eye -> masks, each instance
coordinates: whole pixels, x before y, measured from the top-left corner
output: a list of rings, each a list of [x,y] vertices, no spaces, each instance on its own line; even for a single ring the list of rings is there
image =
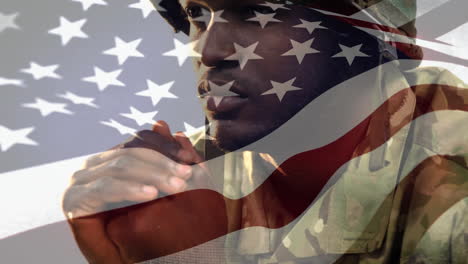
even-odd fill
[[[196,5],[192,5],[185,8],[185,11],[187,15],[191,18],[197,18],[203,15],[202,11],[202,7]]]

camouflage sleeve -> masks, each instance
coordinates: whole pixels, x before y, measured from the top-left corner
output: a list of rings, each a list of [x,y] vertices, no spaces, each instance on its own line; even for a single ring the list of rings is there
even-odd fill
[[[468,198],[466,198],[460,203],[462,203],[461,207],[463,208],[459,214],[455,215],[454,220],[453,218],[454,224],[451,236],[451,247],[450,256],[452,264],[459,264],[468,263]]]
[[[467,247],[468,249],[468,198],[466,198],[455,205],[437,220],[426,233],[420,241],[414,252],[404,263],[410,264],[414,263],[437,264],[441,263],[454,264],[466,264],[468,260]]]

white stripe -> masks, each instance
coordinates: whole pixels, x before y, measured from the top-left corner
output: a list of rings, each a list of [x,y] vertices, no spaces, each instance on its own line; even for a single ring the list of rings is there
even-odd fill
[[[460,86],[460,82],[452,79],[444,80],[423,80],[419,78],[410,78],[409,83],[404,79],[396,66],[397,62],[389,62],[344,82],[327,91],[314,100],[280,128],[262,139],[243,149],[269,153],[276,157],[282,157],[276,162],[281,163],[288,158],[298,153],[324,146],[338,139],[366,118],[389,98],[400,91],[416,85],[433,83],[431,81],[443,81],[443,85]],[[386,74],[385,80],[390,80],[394,77],[393,83],[385,85],[385,92],[380,89],[380,82],[385,77],[380,74]],[[399,64],[403,67],[412,61],[400,60]]]
[[[414,44],[443,53],[447,55],[463,59],[468,60],[468,49],[465,48],[468,42],[467,34],[463,34],[468,31],[468,23],[466,23],[436,39],[445,43],[437,42],[400,35],[364,27],[356,27],[384,41],[389,41]],[[386,20],[377,18],[375,14],[376,10],[380,11],[384,10],[388,10],[388,7],[393,5],[390,0],[384,0],[366,9],[364,9],[350,16],[346,16],[338,13],[316,9],[313,9],[324,14],[359,20],[379,25],[395,28],[397,28],[408,23],[414,19],[422,16],[448,2],[450,0],[438,0],[434,1],[428,0],[419,0],[417,4],[416,14],[415,18],[401,19],[404,18],[396,15],[393,17],[385,17]],[[419,35],[424,35],[424,32],[419,32]],[[387,15],[391,14],[391,11],[384,14]],[[434,23],[439,23],[438,21],[434,21]],[[417,24],[415,28],[419,28]]]
[[[322,13],[326,15],[337,16],[341,17],[354,19],[376,24],[390,27],[397,28],[410,22],[415,19],[424,15],[437,8],[450,1],[451,0],[418,0],[415,4],[416,8],[416,12],[415,17],[406,17],[406,19],[401,19],[402,17],[397,14],[392,14],[389,11],[389,7],[395,7],[391,0],[383,0],[378,3],[371,6],[365,9],[362,9],[351,16],[347,16],[342,14],[315,8],[309,8]],[[375,12],[377,11],[383,12],[383,14],[387,16],[385,21],[382,20],[375,17]],[[353,3],[359,8],[360,8],[357,4]]]
[[[414,4],[416,8],[416,13],[414,17],[401,16],[401,15],[392,12],[391,8],[395,8],[392,0],[383,0],[378,3],[373,5],[354,14],[350,18],[361,20],[373,23],[377,22],[375,18],[369,17],[369,13],[372,14],[377,10],[383,13],[386,17],[387,21],[383,21],[379,20],[380,24],[386,26],[397,28],[402,26],[424,15],[437,8],[450,1],[451,0],[419,0]]]
[[[433,128],[433,132],[437,132],[442,136],[436,140],[441,143],[437,153],[429,150],[421,145],[413,145],[408,157],[409,163],[407,163],[402,173],[406,177],[416,166],[429,157],[436,155],[465,155],[468,148],[468,143],[463,148],[459,147],[461,142],[468,142],[468,135],[464,132],[468,131],[468,112],[447,110],[449,111],[443,111],[433,112],[420,117],[413,121],[413,126],[421,128],[426,127],[429,123]],[[397,177],[396,173],[384,173],[372,177],[379,177],[379,182],[380,192],[372,197],[374,204],[381,204],[384,200],[394,189],[396,185],[404,179],[404,177],[397,181]],[[311,213],[307,213],[314,207],[315,200],[302,216],[284,227],[277,229],[280,235],[282,229],[286,230],[294,226],[297,230],[293,230],[296,239],[302,234],[303,238],[297,241],[307,241],[304,230],[312,225],[317,221]],[[260,227],[249,227],[249,228],[237,231],[218,239],[223,242],[225,238],[238,238],[240,233],[244,236],[248,236],[248,233],[257,234],[270,231],[270,228]],[[346,164],[339,169],[330,180],[330,182],[338,182],[350,181],[346,178],[353,175],[344,173],[348,165]],[[363,160],[368,159],[375,152],[379,152],[381,148],[387,147],[384,145],[360,157],[356,158],[347,163],[356,163],[357,158]],[[185,250],[172,255],[161,258],[159,260],[177,259],[186,254]],[[410,124],[408,124],[396,134],[389,141],[395,138],[400,138],[408,131]],[[189,250],[193,251],[199,249],[202,253],[204,248],[212,242],[205,243]],[[369,215],[375,214],[379,208],[378,206],[374,208],[365,208],[370,211]],[[327,185],[322,192],[322,199],[331,189]],[[232,250],[236,255],[237,248],[227,249]],[[370,223],[360,223],[360,226],[365,226]],[[383,182],[393,182],[393,184],[384,184]],[[365,177],[367,175],[363,173],[358,175]],[[450,129],[454,127],[458,128],[456,130]],[[311,248],[310,253],[315,251]],[[333,264],[335,260],[330,259]],[[435,124],[434,120],[439,120]],[[342,252],[346,252],[345,247]],[[299,224],[302,227],[298,228]],[[153,263],[149,260],[148,263]],[[388,179],[381,179],[385,177]]]
[[[397,71],[392,63],[387,63],[351,79],[329,90],[313,101],[292,119],[274,132],[255,143],[245,148],[259,152],[271,153],[280,158],[277,162],[282,163],[288,158],[298,153],[323,146],[334,141],[356,126],[385,101],[389,97],[398,92],[411,86],[426,83],[417,83],[396,82],[388,89],[386,98],[380,95],[380,90],[376,88],[378,72],[392,73]],[[61,195],[74,171],[78,170],[89,155],[68,160],[0,174],[0,209],[2,213],[0,220],[0,239],[8,236],[40,226],[64,220],[61,210]],[[208,161],[210,163],[223,162],[223,157]],[[456,86],[460,83],[443,83]],[[400,61],[401,65],[411,61]],[[459,66],[466,71],[466,67]],[[229,198],[241,198],[234,196]]]
[[[460,26],[441,36],[436,39],[440,41],[453,45],[453,46],[462,47],[466,48],[468,45],[468,21]]]
[[[386,32],[385,33],[379,30],[362,27],[356,27],[384,41],[390,41],[409,44],[413,44],[439,52],[456,58],[461,59],[468,60],[468,49],[462,45],[458,46],[455,46],[438,42],[435,42],[417,38],[413,38],[403,35]]]
[[[0,239],[21,232],[48,224],[60,221],[65,220],[61,208],[61,197],[69,182],[71,175],[82,166],[83,163],[88,156],[75,158],[66,160],[15,171],[0,174],[0,211],[2,216],[0,219]]]
[[[436,152],[427,148],[428,147],[417,143],[410,146],[405,146],[411,148],[402,171],[401,178],[397,178],[397,174],[398,168],[390,168],[390,170],[397,169],[393,174],[391,171],[383,171],[373,177],[370,173],[348,174],[345,169],[348,166],[343,166],[335,173],[330,182],[348,182],[346,191],[348,194],[353,186],[349,186],[349,182],[353,182],[352,176],[358,175],[365,181],[371,179],[379,178],[379,185],[375,189],[371,197],[365,198],[360,196],[360,199],[372,201],[372,204],[377,206],[365,208],[367,215],[375,215],[379,209],[384,200],[404,178],[419,165],[423,161],[430,157],[438,155],[466,155],[468,150],[468,134],[464,132],[468,131],[468,112],[460,111],[446,110],[444,111],[432,112],[418,118],[412,122],[416,131],[423,131],[429,127],[431,128],[427,133],[433,133],[428,137],[432,137],[436,141],[431,143],[431,148],[435,148]],[[308,213],[314,205],[313,203],[304,214],[302,218],[291,223],[283,229],[293,226],[298,229],[292,231],[295,238],[304,233],[304,229],[310,227],[311,223],[316,223],[317,219],[312,214]],[[399,138],[409,129],[410,123],[391,138]],[[374,152],[378,152],[379,148],[373,151],[349,162],[352,163],[357,159],[368,159]],[[327,185],[322,192],[322,199],[331,189]],[[361,218],[359,226],[367,227],[370,222],[362,222],[365,220]],[[359,239],[359,232],[355,232],[355,239]],[[346,252],[347,248],[342,248],[342,252]],[[268,228],[255,227],[265,230]],[[349,233],[347,238],[352,239]],[[432,135],[438,135],[435,139]],[[296,224],[302,226],[297,228]],[[378,148],[387,147],[384,145]],[[361,232],[364,230],[356,230]]]

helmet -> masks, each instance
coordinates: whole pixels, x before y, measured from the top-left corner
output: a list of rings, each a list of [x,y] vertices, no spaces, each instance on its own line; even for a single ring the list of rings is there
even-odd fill
[[[368,9],[369,13],[384,24],[392,26],[401,30],[413,38],[416,34],[415,22],[416,10],[416,0],[300,0],[282,1],[280,0],[276,2],[289,2],[308,6],[335,12],[340,14],[349,15],[363,9]],[[189,26],[187,18],[178,0],[151,0],[155,7],[176,31],[182,31],[188,34]]]
[[[351,15],[361,10],[365,9],[364,14],[379,23],[393,28],[397,33],[406,35],[414,39],[417,33],[415,25],[416,13],[416,0],[277,0],[274,2],[297,4],[345,15]],[[190,24],[187,17],[178,0],[151,0],[154,5],[161,15],[173,28],[177,32],[181,31],[188,35],[190,28]],[[398,50],[407,57],[414,59],[422,59],[423,55],[420,47],[414,43],[410,44],[399,45]]]

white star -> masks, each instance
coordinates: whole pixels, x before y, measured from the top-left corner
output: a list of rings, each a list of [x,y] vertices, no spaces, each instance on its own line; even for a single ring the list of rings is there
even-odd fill
[[[19,27],[15,22],[16,17],[17,19],[18,13],[15,13],[7,15],[0,13],[0,33],[9,28],[14,29],[19,29]]]
[[[144,57],[144,55],[137,50],[138,47],[142,40],[141,38],[133,41],[127,42],[124,41],[118,37],[115,37],[115,47],[111,49],[104,51],[103,54],[109,55],[113,55],[117,56],[119,64],[120,65],[121,65],[130,57]]]
[[[205,24],[209,24],[211,25],[217,22],[220,23],[228,23],[228,21],[220,16],[223,14],[224,10],[219,10],[214,12],[212,17],[212,13],[203,9],[202,10],[202,15],[198,17],[192,19],[193,21],[204,22]]]
[[[121,114],[121,115],[130,119],[132,119],[140,126],[147,124],[153,125],[153,124],[157,121],[153,120],[156,115],[159,112],[157,111],[149,112],[145,113],[141,112],[137,109],[133,107],[130,107],[130,109],[131,113],[125,114],[126,113]]]
[[[230,90],[230,89],[234,83],[234,81],[232,81],[223,85],[218,85],[213,82],[209,81],[210,90],[209,95],[213,97],[215,104],[216,108],[218,106],[220,102],[224,99],[225,96],[239,96],[239,95],[231,91]]]
[[[86,19],[82,19],[74,22],[71,22],[64,17],[60,17],[60,26],[56,28],[50,30],[49,33],[58,35],[61,37],[62,45],[65,46],[71,39],[75,37],[78,38],[88,38],[88,35],[81,30],[81,29],[84,25],[86,23]]]
[[[259,59],[263,59],[262,57],[254,53],[255,50],[259,42],[257,42],[247,47],[243,47],[241,46],[236,43],[234,43],[234,47],[236,51],[233,55],[228,56],[225,60],[238,60],[241,70],[244,68],[248,61],[248,60]]]
[[[293,26],[295,28],[303,28],[307,30],[309,34],[312,34],[315,30],[316,29],[328,29],[325,27],[319,25],[323,22],[319,21],[312,22],[301,19],[299,20],[303,23]]]
[[[11,79],[0,77],[0,86],[7,85],[24,86],[24,84],[22,80],[16,79]]]
[[[75,2],[80,2],[82,5],[84,11],[88,10],[92,5],[102,5],[106,6],[108,4],[105,1],[101,0],[71,0]]]
[[[184,44],[177,39],[174,39],[174,42],[175,48],[172,50],[164,53],[163,56],[170,56],[177,57],[179,65],[180,66],[182,66],[188,57],[201,57],[201,55],[194,50],[194,48],[198,41],[195,41]]]
[[[159,85],[155,83],[150,80],[147,80],[147,83],[148,89],[140,92],[135,95],[150,97],[152,101],[153,106],[154,106],[163,98],[179,98],[175,95],[168,91],[173,86],[174,82],[175,81],[172,81],[162,85]]]
[[[185,129],[184,133],[187,134],[191,134],[196,132],[201,128],[197,128],[185,122],[184,123],[184,129]]]
[[[122,70],[117,70],[110,72],[106,72],[102,70],[98,67],[94,67],[94,71],[95,75],[93,76],[87,77],[82,79],[83,81],[96,83],[100,91],[104,91],[107,87],[111,85],[120,86],[124,86],[126,85],[117,79],[120,74],[121,74]]]
[[[280,83],[272,81],[271,82],[273,88],[263,93],[262,95],[275,94],[277,95],[280,101],[281,102],[287,92],[297,90],[301,90],[301,88],[293,86],[293,84],[296,78],[294,78],[284,83]]]
[[[98,108],[99,108],[93,101],[96,99],[94,98],[82,97],[67,91],[67,93],[65,94],[58,94],[57,96],[68,100],[72,102],[73,104],[82,105],[87,105],[91,107]]]
[[[264,14],[254,11],[256,15],[255,17],[246,20],[249,21],[255,21],[259,22],[262,28],[266,28],[264,27],[270,22],[283,22],[279,20],[274,18],[274,17],[276,14],[277,13]]]
[[[4,126],[0,125],[0,145],[2,152],[5,152],[13,146],[17,144],[32,145],[36,146],[39,144],[27,137],[34,129],[34,127],[25,128],[16,130],[11,130],[8,128]]]
[[[156,10],[154,6],[150,1],[151,0],[139,0],[139,2],[138,3],[134,3],[128,6],[131,8],[133,8],[140,9],[144,18],[147,18],[151,13],[152,12]],[[165,10],[160,10],[163,11]]]
[[[67,106],[66,104],[49,102],[40,98],[35,98],[36,102],[34,103],[23,104],[22,106],[24,107],[31,108],[39,110],[42,116],[45,117],[55,112],[60,113],[71,115],[74,113],[64,108]]]
[[[319,53],[319,51],[313,48],[311,48],[312,43],[314,40],[314,38],[311,39],[302,43],[292,40],[293,39],[290,40],[293,47],[292,49],[281,55],[284,56],[296,56],[297,60],[298,60],[299,64],[301,64],[306,54],[310,54]]]
[[[218,22],[219,23],[228,23],[228,21],[220,16],[223,14],[224,10],[218,10],[213,13],[213,17],[211,22],[214,23]]]
[[[43,78],[49,77],[50,78],[61,79],[62,77],[54,72],[58,69],[59,65],[42,66],[34,62],[30,62],[30,68],[26,69],[22,69],[21,72],[27,73],[33,75],[34,80],[39,80]]]
[[[286,5],[282,4],[276,4],[271,2],[267,2],[259,5],[270,7],[270,8],[275,11],[279,9],[282,9],[289,10],[291,9],[284,6]]]
[[[360,51],[362,44],[357,45],[352,47],[348,47],[340,44],[339,45],[342,51],[338,53],[331,57],[334,58],[345,57],[350,65],[351,65],[356,57],[370,57],[370,56]]]
[[[201,132],[201,130],[206,131],[207,127],[207,126],[203,126],[196,128],[185,122],[184,123],[184,130],[185,128],[184,134],[189,135],[199,132]],[[214,140],[216,139],[212,136],[206,133],[205,132],[201,138],[201,139],[208,140]],[[208,128],[209,127],[212,125],[210,124],[208,124]]]
[[[123,125],[112,119],[110,119],[110,122],[105,121],[101,121],[101,124],[117,129],[120,134],[125,135],[127,134],[134,135],[136,134],[136,130],[130,127]]]

